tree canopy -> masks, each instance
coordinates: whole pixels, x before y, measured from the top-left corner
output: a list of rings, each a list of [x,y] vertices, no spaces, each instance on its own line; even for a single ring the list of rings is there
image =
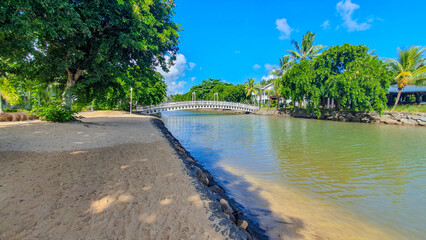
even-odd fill
[[[194,86],[185,94],[178,94],[171,96],[174,101],[188,101],[192,100],[192,93],[195,92],[197,100],[214,100],[214,94],[218,92],[218,98],[222,101],[239,102],[243,102],[247,99],[246,96],[245,86],[240,84],[236,85],[224,82],[220,79],[210,79],[206,80],[203,80],[202,83]]]
[[[119,0],[75,1],[27,0],[20,1],[13,0],[0,2],[1,15],[0,20],[0,48],[5,49],[0,54],[0,65],[2,74],[7,71],[5,61],[10,61],[21,64],[20,71],[25,70],[26,74],[39,82],[56,83],[61,86],[63,98],[70,98],[72,92],[75,98],[87,101],[93,98],[110,94],[111,88],[123,95],[131,87],[136,89],[136,94],[141,94],[139,100],[147,103],[160,102],[165,95],[164,81],[161,76],[156,73],[155,68],[160,65],[163,70],[167,70],[166,54],[173,61],[178,50],[179,26],[172,21],[174,5],[172,1],[155,0],[151,1],[136,0],[126,1]],[[141,96],[146,93],[151,96],[145,99]],[[151,88],[159,88],[155,92]]]
[[[368,48],[362,45],[357,46],[348,44],[331,47],[316,58],[309,60],[303,60],[299,63],[295,64],[282,78],[282,91],[283,96],[292,99],[293,102],[306,100],[308,108],[319,114],[319,109],[323,104],[323,100],[328,97],[335,99],[337,107],[342,110],[365,111],[375,110],[380,112],[385,108],[387,100],[386,96],[391,78],[391,74],[382,61],[376,58],[372,58],[368,52]]]

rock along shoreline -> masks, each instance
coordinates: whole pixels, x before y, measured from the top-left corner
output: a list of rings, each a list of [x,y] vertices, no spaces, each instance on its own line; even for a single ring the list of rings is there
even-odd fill
[[[151,120],[158,129],[160,130],[181,159],[186,167],[187,173],[192,177],[194,185],[199,192],[203,200],[210,200],[209,207],[213,214],[208,218],[211,220],[216,231],[223,229],[221,233],[226,239],[247,239],[251,240],[262,239],[269,239],[264,229],[261,228],[257,221],[246,215],[246,211],[243,206],[227,195],[225,190],[216,182],[208,170],[204,169],[202,165],[195,160],[190,154],[169,131],[161,119],[153,118]]]
[[[338,111],[321,111],[321,115],[320,120],[326,120],[348,122],[359,122],[363,123],[384,124],[392,125],[415,126],[426,126],[426,113],[405,113],[399,112],[385,113],[381,115],[375,112],[360,112]],[[279,109],[281,110],[273,109],[261,109],[259,110],[255,110],[252,114],[258,115],[273,116],[291,117],[298,118],[305,118],[318,119],[314,113],[309,113],[305,110],[301,109],[295,110]]]

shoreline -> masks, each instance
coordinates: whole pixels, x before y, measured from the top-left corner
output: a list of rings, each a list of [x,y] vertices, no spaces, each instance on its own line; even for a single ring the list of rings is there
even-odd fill
[[[374,112],[360,112],[338,111],[321,111],[321,117],[317,118],[315,114],[311,113],[307,113],[307,111],[303,109],[294,110],[280,109],[259,109],[250,114],[268,116],[288,117],[297,118],[303,118],[319,120],[337,121],[346,122],[368,123],[373,124],[399,125],[402,126],[426,126],[426,113],[420,113],[386,112],[382,115],[378,113]]]
[[[164,135],[164,137],[168,140],[170,145],[180,157],[185,165],[188,173],[194,180],[197,189],[202,196],[211,200],[209,206],[213,213],[214,218],[230,220],[233,224],[230,228],[231,232],[234,231],[234,227],[238,227],[243,220],[247,222],[248,224],[246,231],[249,235],[243,234],[236,232],[234,233],[239,237],[250,239],[269,239],[264,229],[261,228],[258,223],[249,217],[244,215],[246,211],[243,206],[227,195],[225,190],[216,182],[208,170],[207,170],[193,158],[190,154],[170,132],[160,118],[153,118],[152,121]],[[235,218],[233,219],[226,213],[222,210],[225,210],[222,203],[221,199],[225,199],[227,203],[234,213]],[[206,182],[202,179],[204,175],[209,180]],[[244,230],[240,228],[239,231]],[[215,222],[212,218],[211,220]]]

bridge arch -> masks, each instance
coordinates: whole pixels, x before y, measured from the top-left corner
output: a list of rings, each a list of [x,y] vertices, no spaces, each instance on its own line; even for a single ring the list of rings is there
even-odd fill
[[[137,106],[135,111],[145,114],[152,114],[167,111],[174,111],[190,109],[227,109],[244,111],[248,112],[252,112],[257,109],[259,109],[258,106],[240,103],[233,102],[219,101],[185,101],[181,102],[174,102],[162,103],[158,105],[142,106]]]

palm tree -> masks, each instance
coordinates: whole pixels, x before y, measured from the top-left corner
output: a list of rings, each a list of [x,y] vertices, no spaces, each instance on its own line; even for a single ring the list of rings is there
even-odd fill
[[[325,48],[325,46],[321,45],[314,46],[314,42],[316,34],[309,31],[303,36],[303,38],[301,44],[301,48],[298,42],[294,40],[291,41],[291,43],[295,49],[296,50],[288,50],[288,51],[293,59],[300,60],[304,60],[309,58],[313,58],[319,55],[321,50]]]
[[[398,88],[398,92],[396,100],[394,106],[391,111],[395,111],[394,110],[398,103],[401,95],[402,90],[408,85],[416,84],[417,85],[425,85],[426,75],[426,67],[424,64],[424,60],[421,55],[423,54],[426,49],[418,47],[413,46],[406,50],[398,49],[398,56],[397,60],[393,59],[389,59],[391,64],[390,63],[391,69],[397,73],[397,76],[393,79],[396,83]]]
[[[248,97],[253,94],[258,95],[258,88],[256,87],[254,82],[257,80],[254,78],[248,78],[245,84],[246,89],[247,93],[246,97]]]
[[[278,68],[274,66],[273,65],[274,70],[270,71],[269,74],[278,77],[282,77],[288,69],[290,69],[294,64],[295,62],[296,61],[292,60],[292,56],[288,55],[284,55],[281,59],[279,59],[280,64]]]

